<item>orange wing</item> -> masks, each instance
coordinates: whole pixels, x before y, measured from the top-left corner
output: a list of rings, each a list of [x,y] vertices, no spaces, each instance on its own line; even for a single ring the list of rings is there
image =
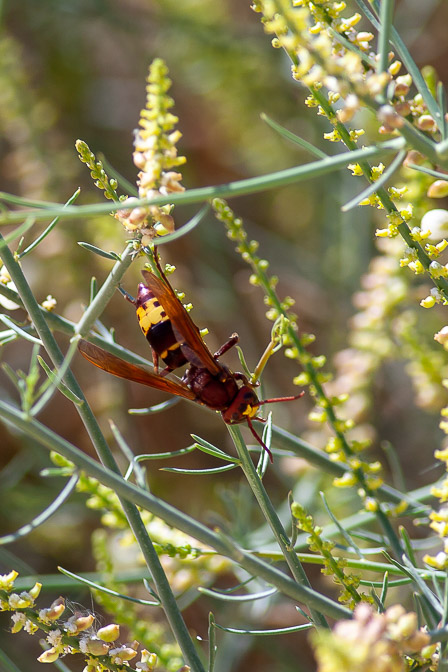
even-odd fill
[[[167,282],[160,279],[154,274],[144,270],[143,269],[142,274],[148,287],[154,294],[166,312],[170,320],[176,337],[181,345],[182,351],[190,363],[197,367],[205,368],[214,375],[221,373],[222,368],[208,349],[200,335],[200,331],[194,323],[182,304],[177,297],[173,289]]]
[[[130,363],[112,354],[85,340],[81,340],[78,345],[78,349],[85,358],[93,364],[103,370],[116,376],[123,378],[167,392],[171,394],[191,400],[197,401],[196,397],[192,390],[181,382],[177,382],[155,374],[139,366]]]

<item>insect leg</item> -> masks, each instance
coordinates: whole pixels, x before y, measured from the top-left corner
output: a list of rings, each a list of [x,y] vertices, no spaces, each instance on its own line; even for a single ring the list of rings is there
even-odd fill
[[[118,289],[125,299],[127,300],[134,305],[136,304],[136,299],[120,286],[118,286]]]
[[[214,355],[214,358],[217,359],[227,352],[227,351],[237,343],[239,339],[239,337],[237,333],[233,333],[230,337],[219,349]]]
[[[258,442],[268,454],[269,456],[270,462],[273,463],[273,456],[270,450],[269,449],[255,430],[252,424],[250,417],[245,418],[247,419],[248,426],[251,432]]]
[[[152,349],[151,347],[152,352],[153,364],[154,368],[154,372],[155,374],[159,374],[159,370],[158,365],[159,358],[158,354],[153,347]]]

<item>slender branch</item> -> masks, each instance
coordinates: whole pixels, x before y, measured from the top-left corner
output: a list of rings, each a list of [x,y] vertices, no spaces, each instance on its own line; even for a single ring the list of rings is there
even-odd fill
[[[320,160],[269,174],[220,185],[187,190],[181,193],[171,193],[167,196],[160,196],[150,199],[136,199],[133,203],[133,207],[152,205],[165,205],[169,203],[177,205],[204,202],[216,197],[220,198],[233,197],[262,191],[294,183],[333,172],[355,161],[377,159],[397,152],[405,146],[404,138],[394,138],[383,143],[351,152],[347,152]],[[17,211],[4,211],[0,213],[0,224],[8,224],[23,221],[25,211],[27,216],[32,216],[36,221],[53,217],[86,217],[129,208],[125,203],[98,203],[93,205],[77,206],[50,206],[43,210],[41,206],[35,210]],[[10,195],[0,191],[0,201],[6,199]]]
[[[240,428],[234,425],[226,425],[231,436],[241,462],[241,467],[262,511],[264,516],[269,524],[284,557],[295,580],[302,585],[311,587],[307,576],[292,546],[285,530],[279,518],[259,476],[254,466],[246,446],[242,438]],[[310,608],[310,612],[314,622],[325,627],[329,627],[321,613]]]
[[[377,70],[379,74],[387,71],[389,59],[388,56],[389,51],[390,31],[391,33],[394,5],[394,0],[382,0],[380,7],[380,27],[378,43],[379,60]]]

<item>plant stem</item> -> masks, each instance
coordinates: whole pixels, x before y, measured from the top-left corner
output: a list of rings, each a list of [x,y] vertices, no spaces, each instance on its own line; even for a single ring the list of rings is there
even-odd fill
[[[389,60],[388,53],[389,55],[389,44],[394,8],[394,0],[382,0],[380,7],[380,28],[378,42],[378,48],[379,58],[377,70],[379,74],[387,71]]]
[[[129,244],[121,256],[121,260],[116,262],[101,288],[96,295],[94,299],[87,308],[81,319],[75,327],[75,336],[85,337],[94,323],[99,317],[114,294],[118,285],[124,274],[132,262],[133,245]]]
[[[355,161],[378,159],[401,150],[406,144],[404,138],[394,138],[383,143],[328,157],[324,159],[306,164],[256,177],[244,179],[226,184],[187,190],[181,193],[171,193],[167,196],[160,196],[150,199],[136,199],[132,206],[165,205],[169,203],[178,205],[204,202],[214,198],[222,198],[239,196],[258,192],[294,183],[333,172]],[[32,210],[4,211],[0,213],[0,224],[9,224],[23,221],[25,211],[27,216],[31,216],[37,221],[57,216],[61,218],[70,217],[85,217],[128,208],[126,204],[97,203],[92,205],[78,206],[51,206],[44,209],[40,206]],[[0,199],[6,200],[10,195],[0,192]]]
[[[292,546],[285,530],[278,516],[259,476],[255,468],[244,441],[239,427],[234,425],[226,425],[231,436],[241,462],[241,467],[263,513],[272,530],[293,576],[296,581],[304,586],[311,587],[306,574]],[[310,608],[310,612],[314,622],[324,627],[329,627],[322,614]]]

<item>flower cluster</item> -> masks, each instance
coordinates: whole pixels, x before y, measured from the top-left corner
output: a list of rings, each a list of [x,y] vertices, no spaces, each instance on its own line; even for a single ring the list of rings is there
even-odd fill
[[[291,512],[296,522],[297,528],[311,535],[307,540],[310,550],[321,555],[323,559],[324,567],[321,572],[332,577],[335,583],[342,586],[343,590],[339,596],[339,601],[348,604],[351,608],[362,600],[367,601],[371,601],[371,597],[357,593],[360,582],[360,578],[352,574],[348,574],[345,569],[345,561],[341,558],[334,557],[332,552],[335,544],[328,540],[322,540],[321,536],[322,528],[315,524],[312,516],[306,512],[303,506],[294,501],[291,506]]]
[[[423,559],[427,564],[436,569],[445,571],[448,567],[448,508],[447,504],[448,500],[448,474],[442,482],[438,484],[431,489],[431,494],[438,499],[441,505],[438,510],[434,510],[430,513],[429,517],[431,521],[430,526],[437,534],[442,541],[443,547],[434,557],[426,553]],[[435,457],[443,463],[448,473],[448,446],[445,441],[445,447],[435,451]],[[448,435],[448,407],[444,407],[441,412],[442,420],[439,427]],[[448,389],[448,379],[444,379],[444,386]]]
[[[353,620],[338,621],[331,632],[323,630],[313,632],[311,638],[318,664],[317,672],[404,672],[410,668],[407,663],[414,663],[431,659],[435,647],[429,646],[430,640],[429,634],[418,628],[416,613],[406,611],[399,603],[391,607],[381,614],[375,612],[372,606],[362,603],[355,608]]]
[[[86,664],[83,672],[118,672],[136,670],[140,672],[152,672],[158,659],[155,655],[144,649],[140,652],[140,661],[135,664],[135,668],[129,667],[129,662],[137,656],[138,641],[120,645],[116,643],[120,635],[120,628],[116,623],[94,630],[95,617],[92,613],[84,614],[77,612],[64,621],[63,616],[66,609],[65,600],[61,597],[57,599],[47,608],[39,609],[35,608],[35,601],[39,595],[42,586],[38,583],[30,590],[19,593],[13,592],[14,582],[19,574],[13,570],[9,574],[0,576],[0,611],[12,611],[12,633],[17,633],[23,629],[30,634],[34,634],[40,630],[44,632],[48,648],[37,658],[40,663],[53,663],[62,656],[80,653],[84,655]]]
[[[378,71],[379,57],[371,47],[375,42],[373,33],[355,28],[363,17],[358,12],[349,17],[341,16],[346,8],[346,2],[296,0],[292,1],[256,0],[253,4],[254,11],[263,12],[263,21],[266,32],[274,35],[273,46],[284,49],[291,58],[293,77],[315,92],[324,85],[329,91],[329,101],[334,104],[342,99],[342,106],[336,113],[330,115],[313,93],[308,101],[309,106],[319,106],[319,114],[327,115],[336,127],[326,138],[334,142],[343,139],[336,122],[346,123],[351,120],[358,109],[363,105],[376,109],[380,134],[394,134],[405,124],[404,119],[411,121],[421,131],[432,134],[438,134],[437,124],[428,112],[420,92],[410,97],[412,78],[409,73],[401,74],[402,64],[391,51],[387,54],[386,67],[382,73]],[[380,106],[377,102],[379,95],[388,97],[387,103]],[[354,142],[365,131],[351,131]]]
[[[345,19],[341,16],[346,7],[346,2],[336,2],[295,0],[292,4],[287,0],[255,0],[253,9],[262,13],[265,30],[270,34],[275,34],[273,45],[284,49],[292,61],[293,76],[307,86],[310,92],[305,104],[317,108],[319,115],[326,116],[333,128],[323,138],[333,142],[342,141],[349,150],[355,150],[357,139],[365,133],[363,129],[348,129],[345,124],[351,121],[359,108],[366,107],[376,113],[378,124],[377,129],[380,134],[399,134],[403,126],[413,136],[419,149],[427,140],[422,133],[433,135],[435,141],[440,139],[440,120],[435,120],[428,112],[427,105],[420,91],[414,95],[411,75],[401,73],[402,64],[392,53],[377,55],[371,48],[373,33],[357,32],[356,27],[361,18],[359,13]],[[394,201],[402,199],[408,190],[406,186],[391,186],[386,190],[380,183],[377,190],[360,200],[360,204],[386,210],[388,226],[377,230],[376,235],[380,237],[394,237],[400,234],[406,242],[407,248],[402,263],[417,273],[429,272],[435,287],[422,305],[426,307],[446,300],[448,295],[448,267],[434,260],[442,250],[440,246],[427,246],[423,249],[420,243],[425,240],[425,235],[417,225],[410,230],[408,223],[415,217],[413,206],[408,203],[398,209]],[[382,164],[372,167],[365,161],[349,166],[354,175],[364,175],[372,185],[385,169]],[[444,197],[448,192],[448,180],[438,179],[427,187],[427,196],[433,198]],[[403,165],[420,164],[426,159],[420,152],[411,149]],[[438,83],[434,72],[425,72],[429,90],[434,91]],[[325,97],[323,86],[328,92]]]
[[[166,621],[153,614],[155,609],[143,610],[141,605],[128,601],[116,596],[114,592],[94,591],[95,600],[114,621],[127,629],[130,637],[140,642],[143,648],[156,653],[159,667],[167,672],[176,672],[183,664],[182,654],[179,645],[172,639],[172,634]],[[119,594],[123,592],[123,584],[116,579],[117,559],[122,568],[131,566],[132,559],[128,553],[118,559],[118,549],[110,535],[103,528],[99,528],[92,534],[92,550],[97,569],[101,574],[103,583],[112,591]],[[148,595],[146,590],[139,588],[134,595],[147,599]]]
[[[77,139],[75,145],[80,161],[88,166],[91,172],[90,173],[96,187],[104,192],[105,197],[110,200],[118,201],[117,187],[118,185],[117,180],[108,177],[104,169],[102,162],[96,158],[94,153],[90,149],[86,142]]]
[[[184,191],[184,187],[180,183],[182,175],[173,169],[185,163],[185,157],[178,156],[176,145],[182,134],[173,128],[179,119],[169,111],[175,102],[167,94],[171,84],[166,66],[161,59],[156,59],[150,67],[147,83],[147,99],[146,108],[141,111],[140,128],[135,132],[133,161],[139,170],[137,183],[139,199],[150,199],[160,196],[167,196],[172,193]],[[123,202],[130,207],[117,212],[116,216],[128,232],[142,236],[141,242],[143,246],[150,244],[155,235],[164,235],[174,230],[174,221],[171,215],[172,206],[168,204],[163,206],[152,205],[148,206],[133,205],[135,198],[128,198]]]

